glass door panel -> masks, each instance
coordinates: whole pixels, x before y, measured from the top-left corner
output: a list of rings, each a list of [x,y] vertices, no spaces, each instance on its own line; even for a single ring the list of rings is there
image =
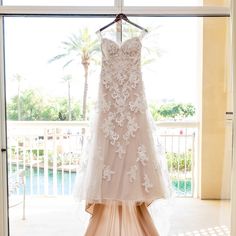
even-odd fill
[[[72,200],[72,192],[77,168],[80,163],[84,140],[97,96],[101,63],[101,50],[99,37],[95,33],[97,29],[109,23],[112,19],[21,17],[5,17],[5,37],[8,149],[10,236],[31,235],[36,231],[40,235],[75,235],[85,230],[87,219],[83,219],[84,208],[82,204],[77,212],[77,203]],[[226,111],[232,111],[232,84],[229,78],[228,18],[153,18],[130,18],[150,31],[142,40],[142,72],[149,109],[157,126],[161,143],[165,151],[173,187],[176,197],[171,216],[168,220],[170,224],[161,230],[169,235],[190,235],[196,232],[200,235],[229,235],[229,216],[230,181],[229,174],[231,156],[232,126],[229,116],[224,115]],[[88,90],[86,97],[86,115],[83,108],[84,94],[85,68],[82,63],[83,56],[82,49],[87,42],[81,40],[85,34],[90,36],[86,38],[96,46],[89,49]],[[123,23],[123,41],[139,35],[141,33],[135,28]],[[116,42],[116,29],[115,25],[103,32],[103,36]]]

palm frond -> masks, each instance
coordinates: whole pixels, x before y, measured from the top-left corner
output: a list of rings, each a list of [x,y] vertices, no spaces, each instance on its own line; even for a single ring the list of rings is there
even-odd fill
[[[63,69],[64,68],[70,64],[75,60],[73,59],[72,59],[68,61],[63,65]]]
[[[47,62],[50,63],[51,63],[57,60],[59,60],[66,57],[67,56],[69,55],[65,53],[62,54],[60,54],[54,57]]]
[[[97,38],[96,40],[92,38],[88,28],[84,28],[84,29],[79,30],[79,32],[75,34],[75,33],[71,34],[67,39],[61,42],[62,53],[56,56],[49,61],[51,62],[62,59],[66,60],[66,62],[63,67],[63,68],[67,66],[73,62],[81,58],[82,61],[85,60],[89,62],[92,58],[96,56],[96,53],[101,50],[100,49]]]
[[[150,58],[152,59],[146,59],[142,60],[142,65],[144,65],[142,66],[147,65],[152,63],[157,60],[154,58]]]
[[[91,61],[96,65],[100,65],[101,63],[101,62],[100,58],[92,57],[91,56]]]

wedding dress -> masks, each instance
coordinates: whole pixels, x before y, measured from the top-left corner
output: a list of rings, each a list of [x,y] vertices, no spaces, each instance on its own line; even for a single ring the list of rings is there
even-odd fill
[[[86,200],[86,211],[92,215],[85,235],[90,236],[154,236],[159,234],[155,227],[147,207],[155,200],[163,198],[165,199],[171,197],[171,186],[165,159],[161,152],[161,147],[154,131],[155,127],[153,119],[148,110],[142,78],[141,67],[141,56],[142,40],[144,33],[139,36],[131,38],[119,44],[112,40],[101,36],[102,65],[101,69],[98,98],[93,122],[90,128],[90,134],[81,159],[80,168],[77,174],[74,190],[74,196],[80,200]]]

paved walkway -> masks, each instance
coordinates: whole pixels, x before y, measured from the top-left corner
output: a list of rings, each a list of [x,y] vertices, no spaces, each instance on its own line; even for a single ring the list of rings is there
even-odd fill
[[[22,209],[21,205],[10,209],[10,236],[83,236],[83,233],[86,228],[89,217],[89,214],[85,213],[84,214],[83,205],[78,206],[71,197],[27,197],[26,202],[26,220],[21,220]],[[169,231],[168,236],[224,236],[229,235],[230,209],[229,201],[205,200],[201,200],[189,198],[177,198],[173,204],[172,211],[169,222]]]

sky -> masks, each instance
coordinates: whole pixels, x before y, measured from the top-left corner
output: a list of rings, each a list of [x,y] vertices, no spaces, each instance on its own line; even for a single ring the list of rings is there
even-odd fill
[[[12,79],[15,74],[21,74],[25,79],[21,84],[22,90],[29,88],[39,88],[42,94],[53,96],[67,96],[67,85],[61,82],[64,75],[71,74],[73,78],[72,85],[72,96],[77,99],[82,99],[83,91],[83,69],[79,61],[62,70],[62,62],[49,63],[48,61],[56,55],[61,52],[61,42],[67,40],[72,33],[76,33],[83,27],[88,27],[91,33],[92,37],[97,38],[95,31],[113,20],[108,18],[103,19],[93,18],[75,18],[19,17],[6,17],[5,22],[6,67],[7,89],[7,95],[8,99],[17,94],[17,88],[16,84]],[[201,52],[202,48],[201,41],[201,31],[202,27],[200,18],[138,18],[131,20],[149,29],[149,32],[143,40],[143,48],[151,48],[154,46],[160,50],[161,54],[154,63],[142,68],[144,83],[148,100],[153,101],[163,101],[190,102],[197,106],[198,102],[199,87],[198,86],[201,76]],[[89,76],[89,88],[88,97],[93,101],[96,97],[97,87],[99,79],[100,66],[90,65],[91,72]]]

